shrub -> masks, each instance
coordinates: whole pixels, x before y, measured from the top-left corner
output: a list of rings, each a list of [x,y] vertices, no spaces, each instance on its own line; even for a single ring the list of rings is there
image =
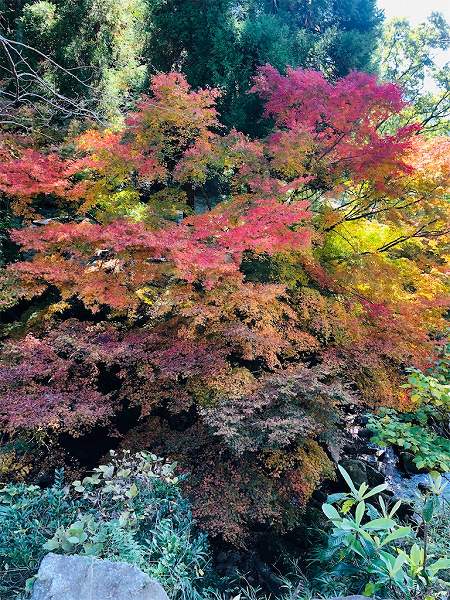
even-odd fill
[[[364,483],[357,489],[345,469],[339,468],[350,489],[350,493],[333,494],[323,506],[323,511],[333,525],[326,550],[321,557],[331,563],[331,572],[347,581],[349,592],[361,592],[370,597],[395,598],[412,600],[446,598],[450,585],[449,571],[450,567],[450,558],[445,555],[438,527],[430,525],[437,518],[442,528],[442,520],[448,519],[448,511],[442,508],[439,498],[445,488],[440,475],[434,474],[430,479],[430,490],[417,506],[417,527],[402,525],[397,514],[402,502],[398,501],[391,507],[382,496],[388,485],[383,484],[371,489]],[[429,536],[437,532],[436,542]]]
[[[253,88],[265,102],[265,114],[274,124],[269,137],[254,140],[237,131],[222,132],[218,119],[218,89],[193,89],[181,73],[161,73],[151,78],[148,91],[118,129],[84,129],[81,123],[63,143],[39,148],[35,144],[1,141],[0,189],[24,224],[9,234],[16,250],[1,279],[6,293],[7,320],[29,303],[44,302],[46,308],[16,327],[0,358],[0,426],[12,435],[41,430],[70,437],[117,426],[127,446],[135,432],[123,431],[134,424],[124,413],[132,407],[147,448],[180,461],[193,474],[195,514],[211,532],[241,547],[260,531],[292,528],[315,487],[330,475],[331,465],[315,446],[339,435],[339,422],[351,404],[400,406],[407,395],[401,388],[404,365],[427,366],[437,338],[445,327],[446,292],[443,274],[450,174],[448,167],[449,139],[420,140],[418,124],[395,126],[405,105],[397,85],[378,82],[374,76],[356,72],[330,83],[320,72],[288,69],[284,76],[268,65],[259,69]],[[212,210],[200,213],[197,201],[203,192]]]
[[[115,561],[124,561],[134,564],[154,578],[160,581],[172,598],[195,598],[199,589],[206,587],[210,571],[208,567],[208,546],[205,534],[196,533],[189,505],[180,495],[179,480],[174,473],[175,465],[143,452],[133,455],[125,452],[122,457],[113,454],[111,463],[95,468],[92,475],[68,485],[64,484],[62,470],[56,473],[54,485],[47,489],[21,484],[4,486],[0,491],[0,513],[2,524],[0,535],[0,594],[2,599],[15,598],[29,590],[41,560],[47,552],[86,554]]]
[[[413,460],[418,469],[436,470],[444,472],[450,471],[450,461],[449,416],[450,412],[449,357],[448,350],[444,349],[443,355],[433,368],[425,372],[411,368],[407,383],[402,386],[408,390],[415,409],[414,412],[397,412],[391,409],[384,408],[376,415],[369,415],[368,428],[374,435],[371,441],[381,446],[391,445],[405,450],[413,455]]]
[[[450,439],[436,435],[430,428],[414,423],[418,415],[412,413],[402,414],[393,410],[385,409],[377,415],[370,415],[367,428],[375,434],[370,441],[380,446],[392,445],[412,453],[414,462],[418,469],[438,470],[442,472],[450,471]]]

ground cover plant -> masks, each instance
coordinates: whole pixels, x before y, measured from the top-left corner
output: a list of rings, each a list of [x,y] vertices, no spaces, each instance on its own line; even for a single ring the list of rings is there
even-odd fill
[[[110,461],[96,468],[81,481],[65,482],[63,471],[56,471],[53,485],[44,490],[35,485],[9,484],[0,488],[0,513],[3,525],[0,535],[0,562],[2,599],[28,599],[41,558],[48,552],[83,555],[131,563],[162,583],[171,598],[223,598],[236,596],[264,598],[263,591],[247,583],[245,573],[219,575],[213,565],[211,549],[206,535],[199,530],[192,518],[189,503],[182,497],[176,466],[146,452],[134,454],[111,452]],[[316,554],[315,563],[319,568],[312,569],[309,579],[294,564],[294,570],[280,579],[280,597],[287,598],[295,594],[302,600],[307,600],[316,594],[363,592],[369,597],[409,598],[444,598],[450,584],[446,575],[450,569],[448,538],[449,511],[442,499],[446,484],[438,474],[432,474],[430,488],[416,503],[415,521],[405,524],[398,516],[401,501],[393,502],[382,493],[388,488],[386,483],[371,489],[366,484],[356,487],[343,467],[338,466],[351,491],[330,495],[322,508],[332,527],[324,537],[323,546]]]
[[[65,482],[62,471],[56,473],[54,484],[43,491],[36,485],[10,484],[0,488],[0,512],[2,519],[0,542],[1,598],[14,598],[30,590],[41,559],[48,551],[91,556],[132,563],[161,582],[172,598],[194,598],[199,592],[195,588],[208,588],[209,552],[206,536],[195,529],[188,503],[181,496],[178,479],[174,472],[176,466],[145,452],[134,455],[129,453],[119,456],[112,452],[111,461],[97,468],[82,481]]]

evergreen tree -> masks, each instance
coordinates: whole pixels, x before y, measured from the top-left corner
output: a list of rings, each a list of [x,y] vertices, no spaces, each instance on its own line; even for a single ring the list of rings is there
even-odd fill
[[[195,86],[211,85],[221,87],[224,91],[221,107],[224,124],[237,127],[253,134],[260,133],[260,106],[258,101],[246,94],[257,66],[269,63],[280,69],[302,66],[320,70],[331,78],[341,77],[354,69],[371,70],[371,57],[376,45],[376,36],[383,16],[376,8],[375,0],[322,0],[312,3],[305,0],[163,0],[152,4],[151,19],[154,30],[147,52],[149,63],[157,70],[180,68],[185,72],[190,83]]]
[[[282,71],[287,66],[318,69],[331,79],[343,76],[351,70],[371,70],[371,60],[382,15],[376,8],[375,0],[202,0],[26,0],[21,2],[3,0],[1,27],[3,31],[51,56],[56,62],[68,69],[76,68],[80,78],[91,83],[99,96],[100,112],[109,120],[116,118],[134,92],[142,91],[148,77],[160,71],[182,70],[193,87],[212,86],[222,88],[222,98],[219,106],[224,124],[229,127],[234,126],[253,135],[262,133],[260,102],[252,95],[247,94],[257,67],[269,63]],[[61,73],[52,74],[63,94],[80,93],[76,80]]]
[[[34,47],[38,52],[20,48],[33,66],[40,69],[60,93],[72,97],[92,95],[98,109],[105,119],[112,121],[118,118],[131,93],[142,89],[146,74],[146,68],[140,58],[144,44],[147,5],[144,0],[44,0],[19,2],[4,0],[0,25],[0,33],[13,40]],[[54,68],[40,53],[49,57],[69,72]],[[78,79],[90,85],[83,85],[69,73],[76,74]]]

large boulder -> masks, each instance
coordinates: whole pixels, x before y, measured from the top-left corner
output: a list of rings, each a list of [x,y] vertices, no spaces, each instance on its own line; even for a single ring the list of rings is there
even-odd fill
[[[167,595],[159,583],[151,579],[138,568],[127,563],[116,562],[78,555],[59,555],[51,553],[45,556],[41,563],[33,589],[32,600],[169,600]]]

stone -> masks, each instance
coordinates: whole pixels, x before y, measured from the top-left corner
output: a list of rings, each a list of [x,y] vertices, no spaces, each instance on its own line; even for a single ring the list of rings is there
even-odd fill
[[[341,460],[343,452],[344,441],[341,439],[333,441],[329,441],[327,444],[327,449],[329,454],[331,458],[335,464],[339,464]]]
[[[160,584],[149,577],[136,567],[127,563],[112,561],[77,555],[59,555],[50,552],[42,560],[34,586],[31,600],[168,600],[168,596]]]
[[[376,469],[365,461],[356,459],[346,459],[341,461],[341,464],[349,474],[354,484],[358,487],[363,483],[367,483],[371,488],[384,483],[385,479],[384,476]]]
[[[367,479],[366,464],[362,461],[355,459],[348,459],[341,461],[341,466],[343,466],[350,476],[353,482],[358,488],[363,482],[367,483]]]
[[[385,483],[385,476],[377,469],[371,465],[367,463],[366,465],[366,469],[367,481],[370,487],[374,487],[381,484]]]
[[[418,469],[414,462],[414,455],[409,452],[400,452],[399,458],[400,466],[407,475],[414,475],[426,472],[423,468],[422,470]]]

